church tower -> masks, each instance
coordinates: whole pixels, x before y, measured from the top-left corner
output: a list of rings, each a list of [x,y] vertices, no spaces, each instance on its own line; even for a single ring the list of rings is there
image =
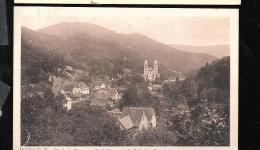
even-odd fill
[[[147,60],[145,60],[144,65],[144,75],[145,81],[147,79],[148,73],[148,64]]]

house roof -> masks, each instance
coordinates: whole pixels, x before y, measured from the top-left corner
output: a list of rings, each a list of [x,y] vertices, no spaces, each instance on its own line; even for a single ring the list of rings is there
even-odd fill
[[[123,113],[119,111],[120,112],[107,111],[107,112],[110,117],[114,117],[118,119],[122,118],[124,115]]]
[[[64,84],[63,82],[62,89],[66,91],[71,91],[72,90],[74,86],[73,83],[69,82],[65,82]]]
[[[79,69],[75,69],[76,74],[77,73],[79,73],[83,74],[85,72],[83,70]]]
[[[99,99],[96,99],[92,100],[90,105],[99,106],[105,106],[107,103],[104,101]]]
[[[67,95],[65,95],[65,100],[68,101],[72,101],[72,99]]]
[[[80,82],[76,84],[78,85],[77,86],[83,89],[84,88],[89,88],[84,82]]]
[[[127,130],[128,129],[132,128],[134,125],[130,116],[128,115],[125,116],[119,119],[119,121],[123,127],[123,128]]]
[[[71,91],[74,87],[78,87],[82,89],[89,88],[84,82],[80,82],[76,83],[78,82],[65,81],[62,86],[62,89],[67,91]]]
[[[73,71],[73,67],[71,66],[67,66],[66,64],[65,68],[68,70]]]
[[[106,99],[112,98],[117,94],[118,94],[117,90],[114,88],[104,88],[100,89],[97,89],[94,94],[95,98]]]
[[[54,77],[53,80],[54,78],[53,82],[56,83],[62,83],[63,79],[58,77]]]
[[[110,110],[113,112],[121,112],[119,108],[114,108],[116,109]]]
[[[179,108],[173,107],[172,106],[172,110],[171,113],[172,111],[171,115],[173,116],[180,115],[182,113],[177,109]]]
[[[133,124],[135,127],[139,127],[142,117],[144,112],[142,110],[134,109],[123,108],[123,114],[125,115],[129,115],[131,117]]]
[[[126,115],[130,115],[131,119],[132,118],[134,125],[135,126],[139,126],[140,122],[142,118],[143,113],[144,113],[148,121],[151,121],[153,115],[155,115],[155,112],[153,108],[137,107],[123,107],[123,108],[122,112]]]

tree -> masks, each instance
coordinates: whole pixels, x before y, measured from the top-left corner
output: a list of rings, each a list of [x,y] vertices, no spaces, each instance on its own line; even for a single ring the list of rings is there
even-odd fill
[[[124,106],[133,106],[137,105],[138,98],[138,94],[137,90],[134,86],[130,86],[127,90],[125,94],[124,93],[122,100],[123,98],[121,105]]]
[[[213,62],[202,67],[197,74],[190,78],[167,85],[163,87],[165,94],[170,98],[172,102],[172,106],[179,112],[177,115],[174,115],[168,119],[167,126],[167,130],[169,130],[177,133],[180,137],[177,144],[180,145],[229,145],[229,132],[230,128],[229,126],[230,122],[229,115],[230,114],[229,105],[230,98],[229,97],[229,57],[224,57],[223,59],[217,60]]]
[[[178,139],[177,140],[177,136],[174,132],[163,130],[165,129],[157,128],[149,128],[151,129],[144,130],[143,133],[139,134],[136,138],[136,141],[138,141],[138,145],[147,146],[170,146],[175,145]]]
[[[54,112],[59,113],[62,109],[61,99],[59,97],[55,98],[51,91],[49,87],[43,83],[38,83],[38,85],[35,85],[31,87],[27,85],[26,84],[27,88],[25,87],[21,88],[23,89],[22,93],[24,93],[21,103],[21,116],[22,134],[21,143],[27,145],[39,145],[49,143],[52,136],[48,132],[52,133],[54,132],[50,132],[53,128],[54,127],[50,126]]]
[[[184,81],[182,87],[183,85],[181,92],[179,93],[183,95],[190,101],[197,100],[198,98],[198,94],[199,88],[197,82],[190,78],[186,78],[188,79],[184,79],[186,80]]]
[[[172,131],[178,134],[181,138],[182,139],[186,140],[189,136],[190,128],[191,119],[190,118],[190,112],[189,107],[187,101],[187,99],[183,96],[179,96],[172,102],[173,104],[173,110],[174,108],[176,113],[177,111],[177,115],[174,115],[168,120],[167,125],[167,129],[170,131]]]
[[[111,120],[104,122],[99,128],[95,128],[90,134],[90,141],[91,145],[100,146],[113,146],[122,144],[124,140],[124,136],[125,136],[123,132],[121,131],[119,126],[117,125],[115,120]]]
[[[199,127],[204,134],[201,138],[201,144],[206,145],[228,145],[229,141],[229,120],[229,104],[218,101],[218,96],[215,95],[216,89],[212,90],[203,90],[200,95],[200,103],[198,103],[197,109],[199,112],[199,114],[196,119],[199,126]]]

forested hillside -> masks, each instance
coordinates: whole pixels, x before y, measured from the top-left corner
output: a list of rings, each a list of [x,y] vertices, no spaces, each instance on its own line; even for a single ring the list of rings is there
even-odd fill
[[[145,59],[152,63],[156,58],[159,62],[160,68],[159,68],[163,75],[176,74],[176,72],[185,73],[199,68],[206,63],[216,59],[215,57],[205,54],[201,54],[181,51],[159,42],[140,34],[135,33],[129,34],[121,34],[93,24],[87,23],[81,23],[66,22],[35,31],[27,28],[22,28],[22,56],[27,53],[32,53],[29,51],[41,51],[41,54],[46,54],[50,55],[57,54],[59,57],[64,58],[65,62],[75,66],[79,66],[88,70],[93,73],[100,74],[109,73],[111,74],[120,73],[120,69],[126,67],[130,68],[136,72],[142,73],[143,67],[143,63]],[[31,55],[30,59],[34,59]],[[124,59],[126,63],[122,63]]]
[[[178,142],[178,145],[229,145],[229,132],[230,128],[229,123],[230,89],[230,58],[226,57],[215,61],[210,64],[207,64],[198,71],[196,75],[183,81],[178,81],[174,83],[164,85],[163,90],[164,92],[170,99],[174,110],[181,112],[179,115],[170,117],[168,124],[168,130],[175,131],[179,134],[181,138]]]

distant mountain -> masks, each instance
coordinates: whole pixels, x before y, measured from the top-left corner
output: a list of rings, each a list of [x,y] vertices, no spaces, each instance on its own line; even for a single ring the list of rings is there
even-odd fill
[[[171,47],[181,50],[185,51],[190,52],[205,53],[216,57],[221,58],[224,56],[230,56],[230,49],[229,45],[220,45],[204,46],[194,46],[186,45],[174,44],[170,44]]]
[[[147,59],[150,65],[156,59],[158,60],[160,66],[159,71],[166,71],[174,73],[178,72],[183,73],[198,69],[206,63],[215,60],[216,57],[206,54],[187,52],[176,49],[152,39],[144,35],[136,33],[126,34],[117,33],[113,31],[97,25],[89,23],[67,22],[61,23],[38,30],[37,31],[22,27],[22,59],[24,54],[28,53],[32,53],[27,51],[39,51],[39,55],[42,53],[51,53],[51,55],[57,55],[62,56],[67,63],[69,63],[87,68],[92,71],[94,70],[116,72],[119,67],[128,67],[138,72],[142,72],[144,59]]]

